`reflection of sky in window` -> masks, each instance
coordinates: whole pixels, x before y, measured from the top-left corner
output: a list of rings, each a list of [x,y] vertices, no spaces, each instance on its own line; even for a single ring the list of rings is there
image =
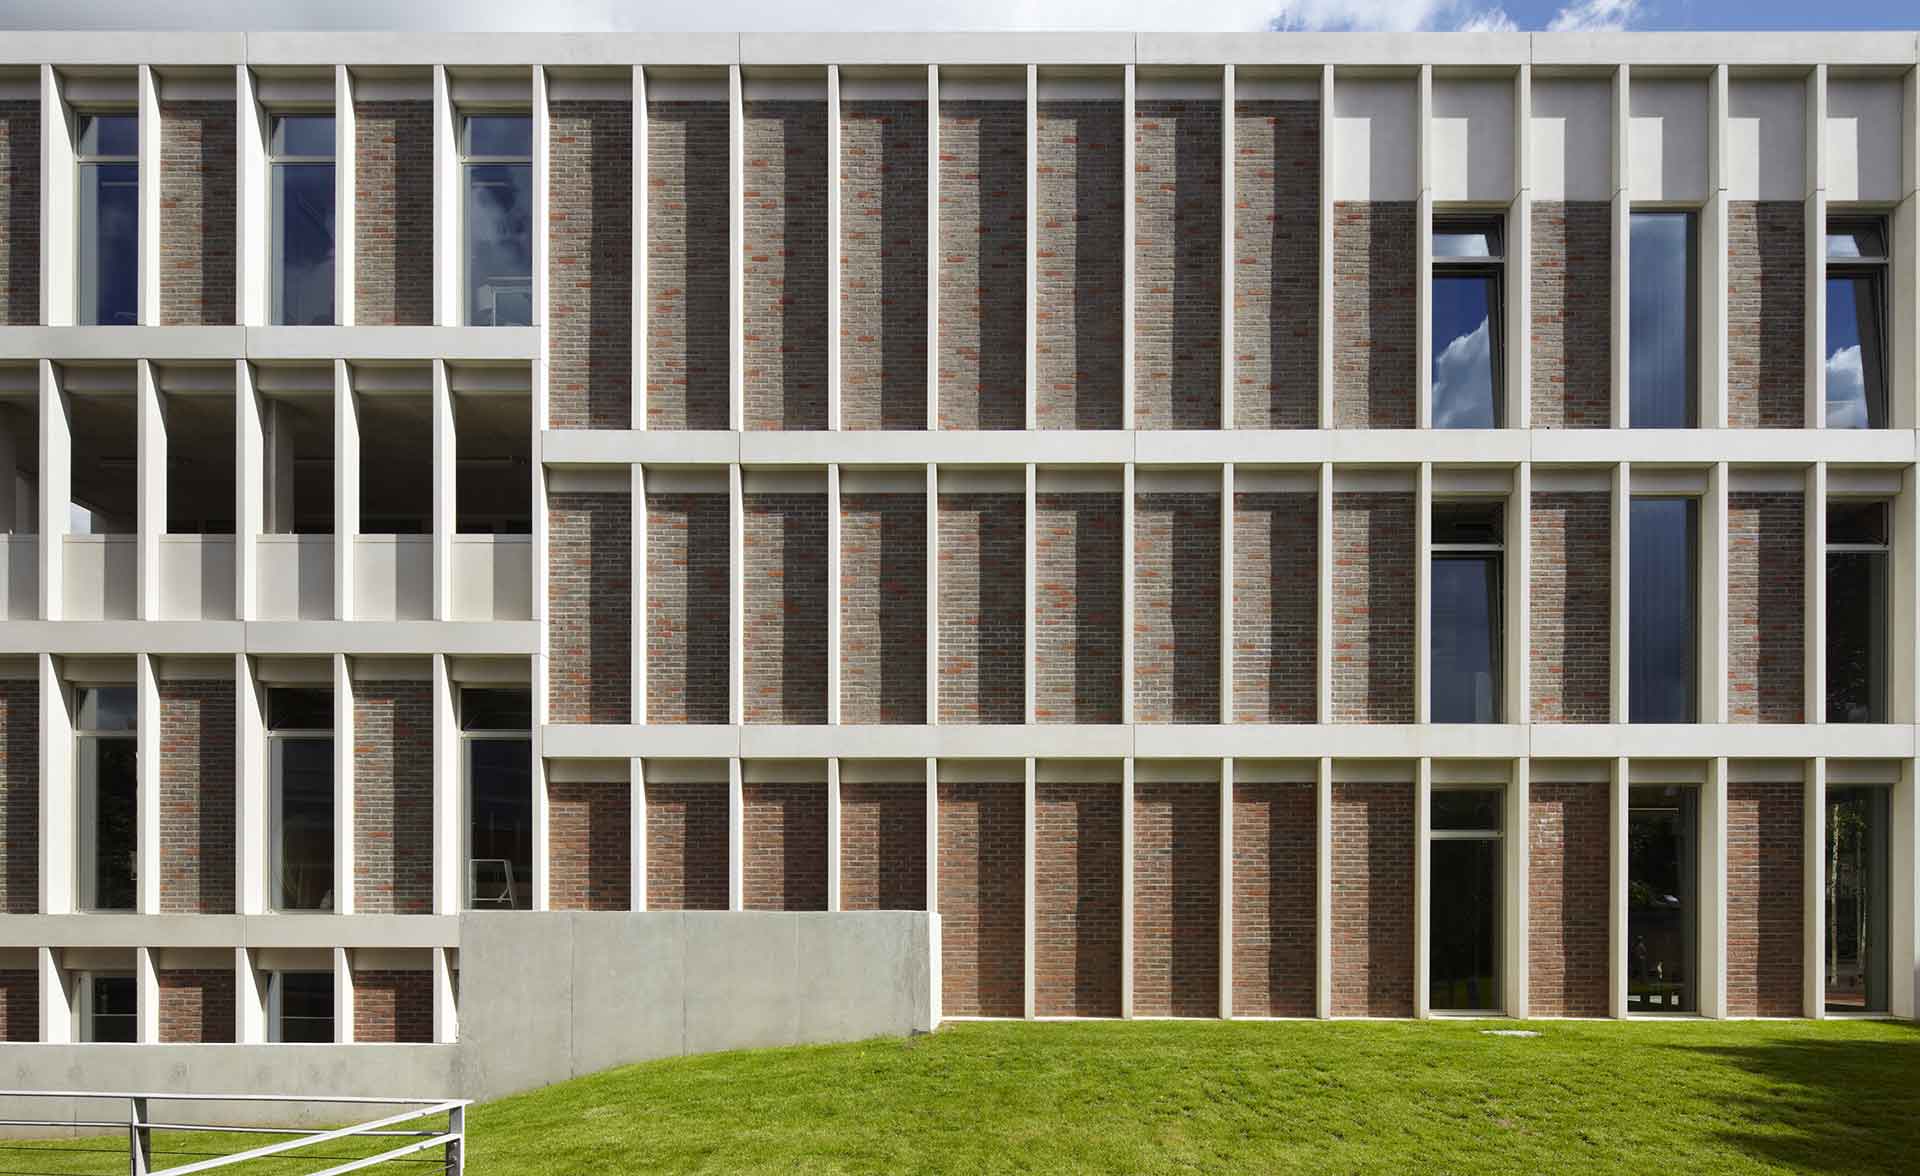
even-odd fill
[[[82,730],[105,731],[122,731],[135,729],[136,697],[133,687],[92,687],[82,689],[77,727]]]
[[[467,212],[469,321],[474,325],[528,325],[531,321],[531,167],[527,164],[472,164],[467,166],[468,190]]]
[[[86,164],[81,167],[80,311],[83,325],[131,325],[137,322],[138,197],[138,165],[133,163]]]
[[[1489,557],[1461,558],[1434,558],[1431,578],[1433,635],[1432,719],[1436,722],[1494,722],[1493,609],[1497,562]]]
[[[1875,426],[1881,377],[1878,340],[1879,310],[1874,279],[1860,274],[1830,276],[1827,282],[1826,380],[1826,423],[1828,428],[1866,428]]]
[[[1486,275],[1437,276],[1433,280],[1432,378],[1434,426],[1442,428],[1493,428],[1495,423],[1490,324],[1492,279]]]
[[[1696,503],[1686,498],[1634,498],[1630,516],[1629,705],[1631,722],[1693,722],[1696,585],[1693,537]]]
[[[335,168],[330,164],[285,164],[274,167],[277,259],[274,280],[277,322],[286,325],[332,325],[335,317]]]
[[[138,117],[131,115],[98,115],[85,117],[82,123],[77,152],[83,156],[104,157],[119,156],[134,157],[138,155]]]
[[[1682,428],[1692,426],[1692,383],[1690,269],[1690,215],[1685,213],[1634,213],[1631,222],[1630,265],[1630,424],[1637,428]]]
[[[467,135],[466,154],[470,157],[531,157],[531,119],[523,115],[471,115],[466,120]]]

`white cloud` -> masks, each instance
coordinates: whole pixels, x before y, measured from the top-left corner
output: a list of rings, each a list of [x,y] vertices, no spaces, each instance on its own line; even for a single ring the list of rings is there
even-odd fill
[[[1547,25],[1547,32],[1578,32],[1619,31],[1628,28],[1639,14],[1639,0],[1577,0],[1577,2],[1562,8]]]
[[[1434,425],[1439,428],[1492,427],[1490,398],[1487,393],[1491,386],[1490,337],[1488,320],[1483,318],[1473,332],[1453,338],[1434,362],[1433,385]]]
[[[1862,365],[1861,347],[1855,345],[1837,350],[1829,356],[1826,363],[1827,381],[1826,425],[1830,428],[1864,428],[1868,426]]]
[[[1519,28],[1502,7],[1473,11],[1456,25],[1456,30],[1466,32],[1516,32]]]

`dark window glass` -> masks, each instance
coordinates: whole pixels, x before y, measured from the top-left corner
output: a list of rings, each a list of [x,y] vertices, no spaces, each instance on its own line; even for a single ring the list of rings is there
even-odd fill
[[[78,262],[79,268],[79,320],[82,325],[133,325],[137,323],[138,293],[139,180],[137,163],[81,163],[80,170]]]
[[[1457,225],[1441,224],[1435,226],[1433,238],[1433,255],[1436,261],[1458,258],[1499,259],[1503,253],[1500,237],[1500,226],[1496,223],[1474,225]]]
[[[468,742],[470,781],[468,851],[468,907],[531,910],[532,853],[531,758],[530,739],[475,739]]]
[[[275,859],[276,907],[282,910],[331,910],[334,906],[334,848],[335,836],[333,744],[332,738],[280,738],[274,741],[276,801]]]
[[[1884,333],[1884,279],[1880,269],[1830,268],[1826,282],[1826,423],[1829,428],[1886,428],[1886,375]]]
[[[274,117],[271,150],[276,157],[334,158],[336,146],[336,129],[334,116],[329,115],[285,115]]]
[[[1827,258],[1833,261],[1864,260],[1884,260],[1888,255],[1884,225],[1877,221],[1837,222],[1829,225],[1826,237]]]
[[[99,114],[79,116],[76,152],[81,157],[111,157],[136,158],[138,154],[138,115]]]
[[[1434,502],[1432,509],[1432,543],[1439,545],[1460,545],[1499,546],[1503,544],[1503,506],[1497,502],[1459,501],[1442,500]]]
[[[1630,530],[1629,661],[1629,719],[1637,723],[1688,723],[1696,721],[1697,639],[1697,502],[1688,498],[1634,498],[1631,505]]]
[[[125,975],[96,975],[91,978],[90,994],[91,1009],[88,1040],[95,1042],[135,1042],[137,1037],[136,987],[132,977]]]
[[[1431,710],[1434,723],[1487,723],[1499,721],[1500,599],[1501,559],[1497,554],[1435,554],[1432,565],[1432,633]]]
[[[461,727],[467,731],[522,731],[531,729],[531,691],[523,689],[477,688],[461,690]]]
[[[520,163],[468,164],[466,213],[468,325],[527,325],[531,324],[531,164]]]
[[[1637,428],[1688,428],[1696,423],[1696,316],[1694,216],[1685,212],[1640,212],[1632,214],[1630,248],[1630,343],[1629,347],[1630,425]]]
[[[1501,1003],[1498,966],[1501,899],[1501,842],[1496,838],[1445,838],[1431,842],[1430,1008],[1446,1011],[1483,1011],[1499,1009]]]
[[[327,972],[287,972],[279,974],[280,996],[279,1041],[293,1043],[331,1043],[335,1040],[334,1027],[334,976]]]
[[[1647,1013],[1684,1013],[1696,1011],[1695,971],[1697,966],[1697,794],[1692,787],[1633,787],[1629,797],[1628,860],[1628,1010]]]
[[[1883,501],[1859,501],[1838,500],[1829,502],[1826,508],[1826,541],[1830,544],[1859,544],[1886,545],[1890,534],[1887,504]]]
[[[1889,957],[1889,790],[1883,787],[1829,788],[1826,797],[1826,976],[1825,1009],[1830,1012],[1884,1012],[1888,1009]]]
[[[86,731],[133,731],[136,724],[136,693],[133,687],[87,687],[79,689],[76,729]]]
[[[1496,832],[1501,829],[1501,792],[1496,789],[1436,789],[1431,792],[1431,828],[1436,831]]]
[[[267,725],[270,730],[306,730],[329,731],[334,727],[333,693],[328,687],[275,687],[268,690]]]
[[[1871,723],[1887,721],[1888,643],[1887,553],[1881,552],[1829,552],[1826,561],[1827,590],[1826,719],[1833,723]]]
[[[273,322],[282,325],[332,325],[335,321],[335,168],[331,162],[281,162],[272,167],[274,221],[272,272]]]
[[[493,157],[526,158],[532,156],[531,117],[524,115],[469,115],[464,122],[466,137],[463,153],[470,158]]]
[[[82,833],[91,837],[91,874],[86,898],[89,909],[104,911],[134,910],[137,878],[138,821],[137,743],[132,737],[86,737],[79,740],[80,776],[84,807],[90,811],[91,824]]]

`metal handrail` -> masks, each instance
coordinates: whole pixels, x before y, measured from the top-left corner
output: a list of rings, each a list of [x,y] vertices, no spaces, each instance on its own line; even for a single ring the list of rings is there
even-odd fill
[[[443,1148],[445,1171],[460,1176],[464,1171],[465,1113],[471,1099],[389,1098],[366,1096],[305,1096],[262,1094],[187,1094],[151,1092],[0,1090],[0,1098],[127,1100],[131,1112],[126,1120],[61,1120],[0,1118],[0,1127],[66,1127],[127,1130],[130,1176],[186,1176],[228,1168],[254,1160],[290,1154],[314,1145],[354,1138],[407,1139],[403,1143],[374,1155],[321,1169],[308,1176],[344,1176],[437,1147]],[[155,1122],[148,1115],[149,1102],[191,1102],[303,1103],[326,1105],[398,1106],[412,1109],[343,1127],[330,1129],[296,1128],[232,1127]],[[151,1133],[155,1130],[244,1133],[294,1137],[226,1156],[215,1157],[164,1169],[154,1169]],[[396,1126],[443,1113],[447,1115],[446,1129],[391,1130]]]

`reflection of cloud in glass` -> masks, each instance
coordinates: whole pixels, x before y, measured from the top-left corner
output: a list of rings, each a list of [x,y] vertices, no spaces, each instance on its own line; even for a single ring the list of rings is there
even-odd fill
[[[1860,346],[1856,344],[1836,350],[1828,358],[1826,364],[1827,391],[1826,422],[1828,428],[1863,429],[1869,427]]]
[[[1493,424],[1490,411],[1492,382],[1489,321],[1483,317],[1474,331],[1451,340],[1434,360],[1433,387],[1436,428],[1492,428]]]
[[[468,271],[470,322],[482,325],[524,325],[530,322],[531,249],[530,166],[523,164],[487,164],[468,167],[467,231],[469,248]]]

